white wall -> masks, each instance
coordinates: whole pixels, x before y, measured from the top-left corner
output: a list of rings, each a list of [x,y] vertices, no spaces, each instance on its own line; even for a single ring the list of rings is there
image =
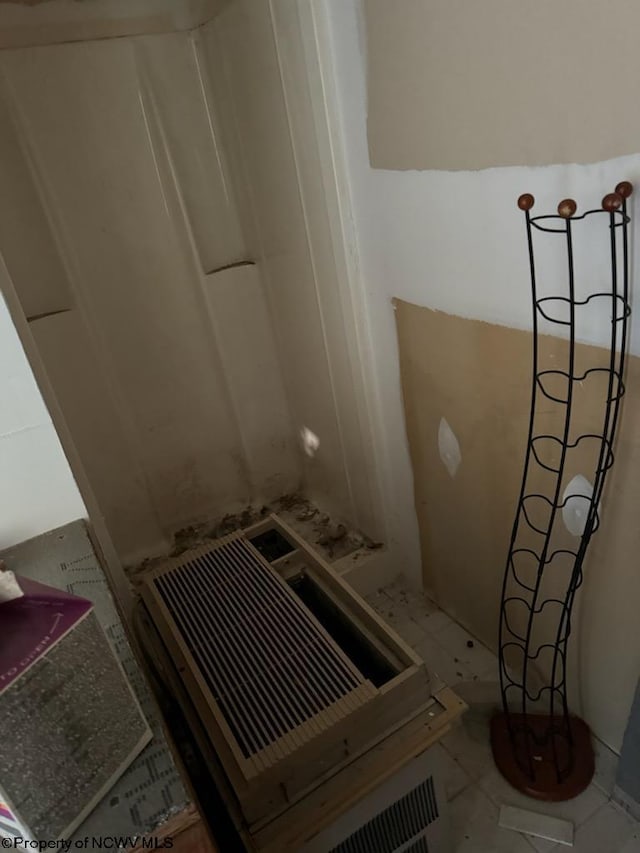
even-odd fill
[[[363,386],[351,296],[343,275],[345,249],[340,236],[333,233],[327,210],[327,196],[336,191],[332,164],[322,162],[318,142],[323,120],[313,112],[321,103],[321,92],[312,93],[312,74],[304,52],[300,16],[308,4],[297,0],[275,0],[258,4],[251,0],[234,0],[212,21],[199,31],[196,42],[209,74],[225,150],[234,161],[233,176],[241,206],[244,228],[251,256],[256,258],[263,276],[280,355],[281,368],[296,433],[306,426],[317,435],[321,444],[313,457],[303,457],[302,489],[325,509],[376,538],[385,539],[384,523],[380,509],[377,476]]]
[[[298,0],[233,0],[211,21],[195,31],[49,45],[0,52],[0,170],[6,191],[0,203],[0,250],[87,477],[118,554],[127,563],[166,550],[176,529],[301,489],[324,508],[379,540],[386,539],[350,291],[343,274],[345,247],[329,221],[324,193],[335,178],[330,163],[320,163],[313,98],[302,46]],[[321,444],[313,458],[303,456],[298,435],[303,426],[317,434]]]
[[[7,155],[1,166],[9,173],[24,172],[23,181],[14,181],[3,208],[18,210],[18,216],[0,216],[0,249],[118,553],[128,563],[165,550],[177,528],[273,499],[300,486],[299,456],[276,356],[272,329],[261,293],[260,271],[229,283],[229,270],[220,283],[216,269],[252,259],[241,232],[234,199],[200,71],[199,59],[188,32],[2,51],[0,56],[5,112],[0,144]],[[18,234],[30,234],[50,250],[59,272],[52,289],[44,275],[29,275],[27,244],[14,251]],[[234,330],[223,327],[234,316]]]
[[[0,291],[0,550],[86,515],[85,508],[54,428],[37,386],[11,318]]]
[[[378,382],[379,414],[383,424],[386,459],[384,470],[385,507],[393,538],[403,542],[409,555],[403,568],[418,585],[421,574],[410,465],[404,421],[392,296],[464,317],[525,329],[531,328],[529,280],[523,219],[515,204],[519,194],[529,191],[536,197],[536,211],[552,212],[561,198],[574,197],[582,210],[598,206],[603,195],[624,179],[640,183],[640,155],[589,165],[566,165],[535,168],[513,167],[471,172],[403,172],[375,170],[370,167],[366,130],[367,112],[365,38],[358,0],[326,0],[342,127],[362,270],[368,299],[368,316]],[[612,583],[607,580],[607,566],[587,566],[582,612],[582,631],[601,638],[605,645],[596,655],[583,656],[582,669],[585,715],[598,736],[619,750],[640,664],[640,637],[636,629],[640,582]],[[581,339],[594,343],[606,343],[609,325],[606,319],[586,324]],[[601,263],[599,247],[581,246],[584,270]],[[637,312],[632,328],[631,352],[640,353],[640,327]],[[633,278],[633,298],[637,299],[640,287],[637,270]]]

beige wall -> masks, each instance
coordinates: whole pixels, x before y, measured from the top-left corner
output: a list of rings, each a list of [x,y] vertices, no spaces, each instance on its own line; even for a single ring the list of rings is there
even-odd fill
[[[449,315],[397,300],[396,313],[407,430],[415,479],[415,501],[420,529],[425,585],[444,608],[490,647],[496,648],[503,573],[519,491],[528,425],[530,395],[531,333]],[[640,494],[636,473],[640,468],[640,357],[630,358],[615,458],[603,495],[600,529],[594,534],[584,568],[584,583],[577,596],[568,668],[571,707],[584,715],[598,737],[619,748],[640,669],[640,646],[637,629],[637,603],[640,598],[640,574],[637,570],[640,533],[637,517]],[[606,385],[600,375],[596,374],[576,388],[571,436],[600,429]],[[568,454],[563,488],[579,472],[592,482],[598,443],[585,441]],[[451,477],[437,450],[440,419],[445,417],[459,441],[462,458],[458,471]],[[548,568],[541,593],[542,597],[562,597],[572,563],[559,558]],[[540,350],[540,367],[559,369],[566,355],[567,343],[544,335]],[[563,407],[543,400],[535,430],[557,435]],[[605,349],[579,345],[575,372],[608,363]],[[551,475],[532,463],[528,490],[548,494]],[[559,515],[554,526],[553,548],[575,548],[578,540],[567,532]],[[559,614],[551,605],[536,620],[536,625],[552,625]],[[524,612],[512,607],[511,625],[524,634]],[[532,534],[518,540],[519,547],[539,548],[540,536]],[[544,653],[535,664],[543,684],[547,674]],[[529,506],[535,526],[541,526],[541,507]],[[533,637],[534,644],[548,639],[542,630]],[[520,564],[522,578],[530,567]],[[510,586],[508,595],[521,594]]]
[[[493,166],[593,162],[637,151],[640,134],[640,116],[634,107],[636,82],[640,74],[640,56],[637,49],[640,8],[635,0],[608,3],[597,0],[482,0],[365,0],[368,65],[368,135],[372,166],[387,169],[477,169]]]

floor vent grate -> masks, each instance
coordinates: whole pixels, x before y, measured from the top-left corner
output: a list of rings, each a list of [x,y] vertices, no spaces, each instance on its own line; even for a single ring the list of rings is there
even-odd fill
[[[408,847],[404,849],[402,853],[429,853],[429,849],[426,838],[422,837]]]
[[[367,693],[370,688],[361,674],[341,652],[288,587],[247,541],[239,537],[230,537],[211,549],[200,548],[182,564],[156,577],[153,583],[246,759],[251,758],[274,744],[278,744],[277,760],[287,751],[286,736],[290,736],[292,748],[330,726],[356,706],[354,691]]]
[[[433,778],[430,777],[380,813],[333,849],[329,853],[370,853],[374,850],[378,853],[394,853],[439,817]],[[420,839],[408,850],[422,853],[428,849],[424,840]],[[418,846],[424,841],[424,847]]]

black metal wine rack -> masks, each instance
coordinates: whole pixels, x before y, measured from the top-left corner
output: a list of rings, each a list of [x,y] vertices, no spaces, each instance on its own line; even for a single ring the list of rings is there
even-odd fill
[[[629,199],[633,186],[625,181],[603,199],[602,207],[577,215],[575,202],[570,198],[559,203],[557,215],[531,216],[534,199],[529,193],[520,197],[517,205],[524,211],[529,258],[533,317],[533,366],[529,426],[522,479],[503,582],[499,635],[500,681],[504,717],[516,767],[532,790],[546,772],[546,784],[562,785],[575,770],[575,738],[567,698],[567,648],[571,630],[571,616],[576,593],[582,583],[584,560],[592,536],[600,524],[599,507],[607,473],[614,463],[614,444],[624,389],[624,372],[629,320]],[[610,266],[610,279],[586,294],[577,291],[575,235],[588,221],[590,229],[599,228]],[[605,362],[581,371],[578,365],[580,314],[588,305],[591,311],[600,309],[611,314],[609,352]],[[563,241],[552,248],[566,255],[566,290],[563,294],[541,296],[537,280],[536,255],[543,240]],[[588,472],[593,488],[591,494],[565,495],[572,454],[584,452],[586,441],[593,451],[593,466]],[[602,392],[593,429],[584,430],[584,419],[575,424],[572,415],[577,392],[584,396],[585,385],[593,380]],[[567,531],[563,523],[563,509],[571,499],[583,508],[583,531],[569,540],[574,544],[567,548]],[[541,359],[542,333],[543,317],[553,335],[562,339],[561,354],[552,369]],[[555,409],[554,431],[541,431],[540,423],[551,409]],[[540,764],[552,764],[552,774]]]

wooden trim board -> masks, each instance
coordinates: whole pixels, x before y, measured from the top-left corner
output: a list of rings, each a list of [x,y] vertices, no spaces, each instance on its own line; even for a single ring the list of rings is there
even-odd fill
[[[432,746],[448,732],[468,707],[450,688],[444,688],[435,695],[433,705],[391,733],[383,740],[346,766],[272,821],[264,825],[251,827],[250,832],[256,851],[263,853],[277,853],[284,850],[293,850],[329,825],[365,796],[389,778],[403,766]]]

